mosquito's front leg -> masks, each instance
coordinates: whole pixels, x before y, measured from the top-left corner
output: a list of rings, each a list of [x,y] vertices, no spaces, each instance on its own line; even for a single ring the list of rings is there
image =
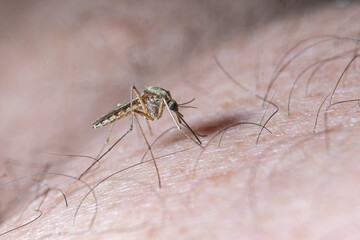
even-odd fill
[[[180,132],[182,133],[188,138],[194,142],[201,147],[202,147],[201,142],[200,143],[196,141],[196,140],[191,137],[181,129],[181,127],[177,121],[175,119],[165,99],[163,98],[162,100],[164,103],[170,115],[177,127]]]

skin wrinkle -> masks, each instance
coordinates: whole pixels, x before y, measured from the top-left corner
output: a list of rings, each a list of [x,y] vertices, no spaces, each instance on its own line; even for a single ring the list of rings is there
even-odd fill
[[[219,148],[216,140],[206,148],[198,163],[195,175],[193,170],[201,150],[175,130],[166,134],[153,148],[155,157],[186,149],[187,150],[157,160],[163,185],[163,189],[158,189],[154,166],[149,162],[112,177],[95,189],[99,202],[99,210],[92,230],[86,231],[94,210],[93,199],[89,197],[81,208],[74,224],[72,218],[77,205],[88,190],[69,180],[46,178],[53,187],[60,187],[67,195],[70,207],[66,209],[60,196],[47,198],[42,206],[43,216],[27,227],[8,234],[4,239],[168,239],[172,238],[189,239],[337,239],[341,238],[356,239],[359,235],[357,213],[359,209],[357,193],[359,169],[357,144],[359,137],[357,104],[335,105],[328,115],[331,156],[326,153],[323,116],[326,105],[322,109],[315,136],[312,132],[316,111],[324,97],[330,93],[344,66],[335,62],[315,75],[309,89],[309,96],[294,93],[291,103],[291,119],[287,115],[287,99],[296,74],[322,56],[320,48],[314,48],[311,52],[283,72],[272,88],[277,90],[272,100],[281,108],[267,126],[274,134],[264,132],[258,146],[254,146],[259,128],[245,125],[233,128],[226,132]],[[183,54],[181,64],[168,63],[164,59],[147,70],[147,65],[159,58],[151,49],[134,56],[135,62],[128,62],[122,53],[147,37],[146,32],[139,34],[144,28],[130,27],[135,21],[106,18],[94,30],[89,23],[86,36],[70,31],[63,37],[63,31],[53,38],[44,38],[46,48],[38,54],[25,51],[21,43],[15,41],[18,51],[1,47],[2,52],[11,59],[2,75],[10,81],[2,81],[3,89],[1,109],[4,116],[1,132],[2,156],[12,157],[17,162],[28,161],[27,167],[13,166],[17,177],[43,170],[37,156],[29,157],[29,151],[46,144],[45,151],[68,154],[83,154],[95,156],[105,140],[108,129],[92,130],[90,123],[115,104],[128,101],[130,84],[159,86],[171,91],[173,97],[180,103],[196,97],[192,105],[199,109],[182,109],[185,119],[195,131],[208,136],[201,139],[205,144],[218,131],[236,122],[247,121],[259,122],[265,110],[261,108],[261,102],[231,83],[215,64],[212,55],[216,54],[223,66],[239,81],[250,89],[255,89],[254,71],[258,71],[259,94],[263,96],[277,62],[287,50],[305,38],[323,33],[346,33],[346,37],[357,37],[357,29],[349,22],[340,29],[338,19],[351,19],[355,23],[359,5],[342,8],[333,6],[275,21],[244,35],[236,34],[225,37],[207,53],[207,44],[201,54]],[[93,185],[113,172],[140,162],[147,147],[136,129],[103,159],[99,168],[85,176],[83,180]],[[41,159],[50,164],[48,171],[79,176],[91,161],[65,156],[46,156]],[[115,41],[106,41],[102,47],[118,50],[107,58],[101,49],[95,50],[92,37],[97,38],[98,29],[106,26],[106,22],[120,21],[116,25],[132,29],[123,38],[114,36]],[[357,71],[350,67],[344,84],[340,83],[332,102],[358,98]],[[173,126],[170,116],[165,114],[162,118],[150,123],[155,136],[149,136],[145,121],[139,120],[151,143],[160,133]],[[26,209],[24,214],[33,215],[34,209],[19,202],[19,210],[1,220],[0,233],[16,225],[11,223]],[[116,124],[111,138],[113,142],[128,129],[129,119],[123,119]],[[345,50],[330,44],[324,46],[329,53],[334,55]],[[295,93],[305,92],[305,79],[296,84]],[[37,85],[39,89],[50,89],[46,95],[30,90]],[[29,41],[28,46],[42,46],[39,35],[36,41]],[[106,32],[105,41],[116,28],[112,25]],[[0,210],[6,205],[6,198],[1,199]],[[153,39],[146,44],[150,48],[157,35],[152,35]],[[142,53],[151,59],[142,61]],[[80,19],[93,19],[91,14]],[[5,180],[16,177],[9,173]],[[50,18],[46,26],[52,26]],[[261,64],[256,64],[258,57]]]

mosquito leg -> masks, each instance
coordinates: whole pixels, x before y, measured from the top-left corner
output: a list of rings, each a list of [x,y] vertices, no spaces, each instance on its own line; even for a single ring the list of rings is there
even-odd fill
[[[136,115],[134,115],[136,122],[146,143],[148,147],[148,149],[150,152],[154,165],[155,166],[158,179],[159,188],[161,188],[161,180],[158,167],[154,156],[152,150],[151,145],[149,144],[147,139],[140,124],[138,119]]]
[[[146,119],[146,121],[149,131],[150,135],[153,136],[153,134],[151,126],[148,119]]]
[[[180,125],[179,124],[175,119],[166,101],[165,100],[164,98],[163,101],[165,104],[166,108],[168,111],[175,124],[180,132],[182,133],[188,138],[192,141],[194,142],[201,147],[202,147],[200,140],[199,141],[199,142],[194,139],[187,134],[187,133],[182,130]]]
[[[173,127],[169,128],[169,129],[165,131],[161,134],[152,142],[151,146],[154,146],[152,145],[156,144],[157,141],[168,132],[176,128],[177,127]],[[147,149],[143,156],[141,160],[141,164],[143,162],[146,156],[149,151],[149,149]]]
[[[80,180],[92,167],[96,164],[108,153],[123,139],[126,135],[132,131],[132,128],[130,128],[126,133],[119,138],[116,142],[95,161],[80,175],[78,179]]]
[[[92,163],[79,177],[78,179],[80,179],[97,163],[119,143],[128,133],[132,131],[133,127],[133,118],[134,114],[133,103],[133,90],[144,107],[145,107],[140,95],[135,86],[132,86],[130,89],[130,99],[131,117],[130,126],[129,130],[114,143],[108,150],[98,157],[96,158],[97,160]],[[111,131],[112,131],[113,123],[110,128],[110,132],[108,137],[107,142],[110,137]],[[100,154],[106,146],[108,144],[106,143],[101,150]]]
[[[96,159],[98,159],[101,155],[105,148],[108,144],[110,139],[114,124],[115,123],[111,123],[109,132],[106,140],[103,146],[97,156]]]
[[[112,148],[120,142],[127,134],[133,130],[133,124],[135,113],[136,112],[140,113],[142,115],[148,119],[150,115],[140,94],[134,85],[132,85],[130,89],[130,105],[131,115],[130,126],[129,130],[114,143],[106,152],[101,155],[102,151],[104,150],[108,143],[110,138],[113,127],[113,123],[111,124],[109,134],[105,143],[98,155],[95,161],[82,173],[78,179],[80,179],[97,163],[108,153],[112,150]],[[134,111],[134,102],[133,93],[134,91],[142,107],[143,111],[144,112],[138,111]],[[143,136],[145,137],[143,133],[142,131]],[[148,145],[149,146],[148,142],[146,141]]]
[[[137,98],[138,98],[144,112],[144,114],[150,116],[150,114],[147,108],[146,107],[141,95],[140,94],[134,85],[131,86],[130,94],[130,98],[131,112],[131,127],[132,129],[133,119],[134,111],[133,107],[132,96],[133,90],[137,96]]]

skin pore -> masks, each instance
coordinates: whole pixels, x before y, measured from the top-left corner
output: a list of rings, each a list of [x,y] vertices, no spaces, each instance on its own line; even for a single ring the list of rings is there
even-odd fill
[[[38,1],[31,4],[2,4],[1,83],[0,106],[3,123],[0,128],[1,138],[1,184],[34,173],[40,173],[33,177],[26,177],[2,187],[0,233],[10,230],[41,216],[35,221],[0,237],[6,239],[357,239],[359,235],[359,170],[357,141],[359,137],[359,106],[357,101],[329,106],[330,95],[320,111],[315,134],[313,130],[317,112],[322,102],[333,90],[347,65],[357,52],[359,6],[355,4],[327,4],[317,8],[305,7],[298,11],[284,3],[269,11],[260,8],[253,12],[264,18],[245,17],[247,10],[256,8],[232,5],[230,1],[221,6],[212,4],[198,5],[171,3],[165,7],[160,3],[147,5],[104,3],[68,3],[63,5]],[[196,98],[190,105],[198,109],[179,109],[193,130],[202,135],[203,150],[174,129],[166,133],[153,147],[162,183],[159,190],[157,176],[150,154],[146,155],[144,163],[139,165],[147,147],[137,127],[127,136],[82,179],[85,183],[75,179],[92,163],[92,159],[65,155],[78,154],[96,157],[106,139],[109,128],[91,129],[91,122],[121,103],[129,100],[131,84],[140,90],[147,86],[158,86],[170,91],[173,98],[180,104]],[[358,64],[356,58],[342,78],[330,103],[358,99]],[[139,120],[150,143],[175,124],[165,110],[162,118],[151,122],[151,134],[144,119]],[[267,97],[280,109],[266,125],[272,134],[265,130],[255,144],[261,127],[245,124],[231,127],[222,135],[221,130],[241,122],[259,123],[266,112],[263,124],[276,109],[253,95],[264,96],[271,80],[275,79]],[[130,117],[116,121],[110,140],[110,145],[129,129]],[[296,82],[288,109],[289,94],[297,77],[312,64],[321,66],[310,80],[311,69]],[[92,186],[112,174],[136,164],[99,184],[86,198],[78,210],[77,206]],[[244,17],[235,19],[238,6]],[[278,66],[279,60],[296,46]],[[12,17],[14,12],[18,13],[16,21]],[[62,193],[66,195],[67,208]],[[181,11],[190,13],[181,16]]]

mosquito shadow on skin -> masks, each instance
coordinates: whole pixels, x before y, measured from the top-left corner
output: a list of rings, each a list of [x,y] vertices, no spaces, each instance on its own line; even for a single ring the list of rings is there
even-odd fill
[[[243,112],[236,115],[234,114],[230,116],[225,114],[223,117],[212,118],[204,123],[197,124],[199,125],[193,129],[197,134],[203,135],[202,139],[219,131],[226,127],[233,125],[239,122],[245,121],[249,121],[252,117],[253,114],[248,112]],[[157,138],[156,142],[158,141],[161,145],[161,142],[166,142],[166,145],[172,144],[178,142],[179,140],[183,140],[187,137],[177,133],[178,131],[176,127],[172,127],[165,132]]]
[[[246,121],[250,121],[250,119],[252,119],[254,114],[250,112],[242,112],[236,114],[220,116],[211,119],[195,129],[195,131],[201,134],[210,135],[219,131],[228,126],[230,126],[236,123]]]

